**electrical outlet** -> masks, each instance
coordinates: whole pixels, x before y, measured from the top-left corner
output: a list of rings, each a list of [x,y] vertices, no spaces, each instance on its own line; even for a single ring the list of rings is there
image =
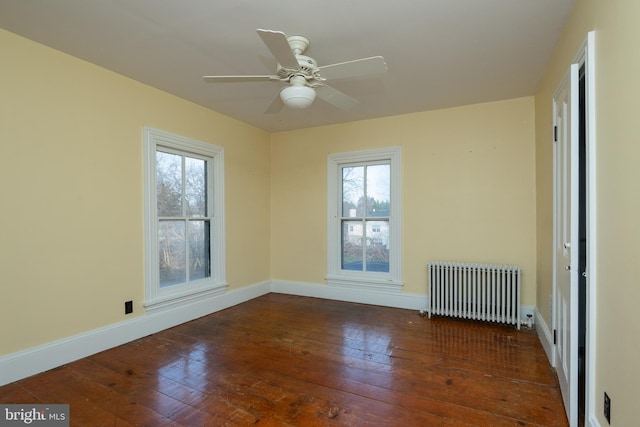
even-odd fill
[[[606,392],[604,394],[604,415],[608,423],[610,424],[611,410],[611,402],[610,398]]]
[[[133,312],[133,301],[126,301],[125,304],[125,314],[129,314]]]

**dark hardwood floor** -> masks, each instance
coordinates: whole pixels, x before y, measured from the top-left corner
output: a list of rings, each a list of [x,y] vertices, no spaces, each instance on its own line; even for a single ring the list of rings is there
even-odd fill
[[[534,331],[517,331],[514,327],[445,318],[423,318],[413,311],[278,294],[271,294],[8,385],[0,387],[0,403],[69,403],[71,426],[397,426],[567,426],[558,383]]]

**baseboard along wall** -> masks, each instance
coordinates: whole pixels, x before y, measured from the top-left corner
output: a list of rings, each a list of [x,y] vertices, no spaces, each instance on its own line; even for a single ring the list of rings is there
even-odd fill
[[[0,357],[0,385],[4,385],[126,343],[160,331],[230,307],[250,300],[271,292],[374,305],[422,311],[428,307],[428,295],[365,291],[357,289],[311,283],[280,280],[271,280],[228,291],[224,294],[211,296],[176,307],[158,312],[142,315],[110,325]],[[524,306],[522,310],[522,318],[527,319],[526,313],[536,313],[532,318],[542,320],[534,307]]]

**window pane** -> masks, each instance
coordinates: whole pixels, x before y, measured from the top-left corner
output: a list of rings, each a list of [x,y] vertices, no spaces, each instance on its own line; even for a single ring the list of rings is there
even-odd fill
[[[366,221],[366,271],[389,272],[389,225],[388,221]]]
[[[156,155],[157,195],[157,199],[158,217],[182,216],[182,156],[157,151]]]
[[[190,281],[205,278],[211,276],[210,253],[210,221],[190,221],[189,224],[189,275]]]
[[[382,164],[380,165],[367,166],[367,184],[366,188],[367,194],[367,216],[388,217],[390,210],[390,164]]]
[[[343,221],[342,226],[342,252],[341,267],[345,270],[350,270],[363,271],[363,248],[362,244],[363,238],[363,221]]]
[[[187,216],[192,217],[202,217],[207,216],[207,206],[206,193],[207,189],[206,180],[206,160],[185,157],[185,195],[187,207]]]
[[[363,217],[364,209],[363,210],[364,192],[364,167],[360,166],[356,167],[346,167],[342,168],[342,217]]]
[[[186,282],[186,270],[185,266],[186,260],[185,231],[185,221],[160,221],[158,229],[159,269],[160,287],[164,287]]]

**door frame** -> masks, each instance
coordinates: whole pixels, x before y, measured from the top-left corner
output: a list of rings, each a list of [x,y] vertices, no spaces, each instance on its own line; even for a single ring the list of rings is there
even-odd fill
[[[577,427],[579,419],[579,383],[578,368],[580,360],[579,343],[579,261],[579,233],[581,200],[579,196],[580,157],[579,150],[580,133],[579,110],[580,99],[579,82],[579,64],[572,63],[555,91],[553,98],[554,156],[553,186],[554,188],[553,287],[554,360],[563,400],[570,427]]]
[[[586,313],[585,362],[586,366],[585,391],[585,426],[599,426],[595,412],[597,407],[595,391],[596,372],[595,368],[596,318],[597,263],[596,240],[597,236],[596,221],[597,210],[596,197],[596,123],[595,70],[595,31],[590,31],[571,64],[585,67],[585,115],[586,123],[585,130],[586,158],[585,162],[586,184],[586,235],[587,239],[586,258]],[[552,302],[552,330],[557,330],[556,302],[556,285],[555,280],[556,268],[554,256]],[[557,362],[555,356],[556,350],[554,342],[552,352],[551,363],[555,368]],[[556,234],[555,225],[553,240],[555,245]],[[554,174],[556,167],[554,154]],[[572,153],[573,157],[579,153]],[[554,225],[556,220],[554,211]]]
[[[596,324],[597,307],[596,303],[597,277],[596,271],[597,263],[596,240],[597,236],[596,171],[596,121],[595,66],[595,31],[591,31],[582,45],[577,58],[579,64],[584,65],[586,85],[585,96],[585,115],[586,123],[585,130],[586,158],[585,162],[586,172],[586,235],[587,239],[586,258],[586,332],[585,355],[586,370],[585,395],[585,422],[587,426],[597,426],[596,408],[600,407],[596,402],[596,373],[595,364]]]

